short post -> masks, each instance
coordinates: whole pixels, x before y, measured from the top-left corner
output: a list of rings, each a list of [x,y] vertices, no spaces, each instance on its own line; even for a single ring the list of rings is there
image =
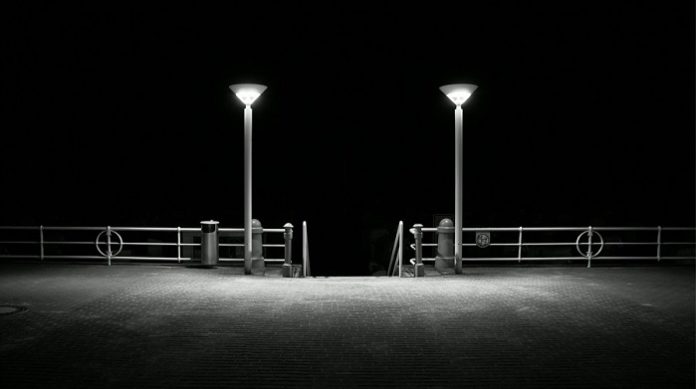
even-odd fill
[[[435,267],[439,272],[443,272],[453,268],[455,264],[454,242],[455,230],[452,220],[446,218],[441,220],[437,228],[438,243],[437,244],[437,253],[435,261]]]
[[[416,262],[414,266],[414,277],[424,277],[424,267],[422,261],[422,232],[423,224],[414,224],[412,232],[413,232],[415,241],[415,260]]]
[[[288,278],[293,277],[292,258],[292,248],[293,230],[293,226],[291,223],[287,223],[284,225],[285,233],[284,231],[285,253],[285,261],[282,268],[282,277]]]
[[[263,255],[263,228],[261,222],[256,219],[252,219],[252,230],[251,253],[251,275],[265,275],[265,263]]]

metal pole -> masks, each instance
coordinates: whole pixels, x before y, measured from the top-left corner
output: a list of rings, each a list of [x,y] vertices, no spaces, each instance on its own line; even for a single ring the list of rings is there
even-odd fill
[[[244,202],[244,270],[245,274],[251,274],[252,256],[252,166],[252,110],[250,105],[246,105],[244,112]]]
[[[303,237],[303,251],[302,249],[303,255],[303,277],[311,276],[311,272],[309,258],[308,243],[307,222],[303,220],[303,229],[302,233]]]
[[[400,278],[402,277],[402,273],[403,253],[403,221],[400,221],[398,230],[399,234],[399,238],[398,259],[398,273]]]
[[[306,221],[303,221],[302,228],[302,263],[303,277],[307,277],[307,267],[306,269],[307,263],[307,226]]]
[[[398,262],[399,249],[400,233],[402,226],[403,222],[400,221],[398,226],[396,235],[394,240],[393,247],[391,252],[390,259],[387,271],[388,276],[393,276],[397,266]]]
[[[455,274],[462,274],[462,167],[463,163],[462,152],[463,146],[462,123],[463,119],[461,106],[459,104],[455,109],[455,243]]]

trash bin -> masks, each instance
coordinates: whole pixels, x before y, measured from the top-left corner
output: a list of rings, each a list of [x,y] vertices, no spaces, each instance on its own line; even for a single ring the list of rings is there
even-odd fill
[[[217,265],[219,257],[218,244],[219,239],[218,236],[218,226],[219,222],[211,220],[209,221],[201,221],[201,266],[210,267],[214,267]]]

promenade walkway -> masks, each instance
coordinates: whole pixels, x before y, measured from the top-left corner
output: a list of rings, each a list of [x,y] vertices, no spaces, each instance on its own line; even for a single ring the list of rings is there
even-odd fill
[[[239,268],[204,269],[159,265],[14,264],[0,264],[0,305],[26,306],[25,312],[0,315],[0,387],[87,387],[338,387],[609,387],[694,388],[694,267],[670,266],[630,267],[503,267],[465,268],[465,275],[416,279],[376,277],[283,278],[242,276]]]

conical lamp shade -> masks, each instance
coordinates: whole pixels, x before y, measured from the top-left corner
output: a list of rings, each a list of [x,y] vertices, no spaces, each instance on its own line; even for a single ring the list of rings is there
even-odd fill
[[[454,103],[458,106],[464,103],[473,93],[479,86],[472,84],[448,84],[440,87],[440,90]]]
[[[261,84],[252,84],[249,83],[245,84],[235,84],[228,86],[242,102],[246,105],[250,105],[265,91],[267,87]]]

